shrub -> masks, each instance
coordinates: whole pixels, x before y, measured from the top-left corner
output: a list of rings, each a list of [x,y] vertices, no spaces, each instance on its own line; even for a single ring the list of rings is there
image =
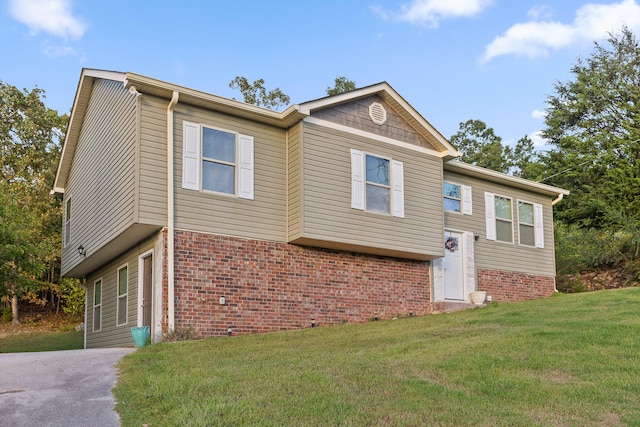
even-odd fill
[[[7,323],[11,322],[13,317],[11,308],[6,306],[2,308],[2,312],[1,317],[2,323]]]
[[[169,342],[186,341],[194,339],[194,334],[193,327],[189,326],[181,329],[176,329],[165,332],[162,337],[162,342]]]
[[[61,283],[62,295],[64,299],[63,304],[63,312],[76,316],[84,315],[85,303],[85,288],[81,285],[80,281],[76,279],[62,278]]]

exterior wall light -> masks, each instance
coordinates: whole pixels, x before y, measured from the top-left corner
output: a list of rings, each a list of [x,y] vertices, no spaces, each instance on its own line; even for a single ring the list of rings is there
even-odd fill
[[[78,254],[83,257],[86,257],[87,252],[83,245],[80,245],[77,249]]]

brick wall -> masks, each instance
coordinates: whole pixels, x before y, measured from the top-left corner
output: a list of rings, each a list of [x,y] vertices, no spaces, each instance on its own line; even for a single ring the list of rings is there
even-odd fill
[[[491,295],[493,301],[520,301],[548,297],[554,293],[555,289],[555,278],[547,276],[540,276],[504,271],[478,269],[477,274],[477,282],[478,290],[486,291],[487,295]]]
[[[197,337],[224,335],[230,327],[235,334],[277,331],[310,327],[312,320],[318,325],[368,321],[376,318],[387,319],[397,316],[423,315],[431,312],[429,273],[429,263],[416,261],[337,251],[176,230],[175,249],[175,265],[176,329],[192,326]],[[165,261],[164,295],[166,295],[166,265]],[[220,296],[225,297],[225,305],[220,305]],[[166,304],[163,311],[166,315]]]

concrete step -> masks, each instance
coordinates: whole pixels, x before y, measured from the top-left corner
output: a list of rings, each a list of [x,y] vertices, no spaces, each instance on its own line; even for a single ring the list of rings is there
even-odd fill
[[[449,301],[442,302],[433,303],[433,309],[432,314],[448,313],[453,312],[469,309],[481,307],[485,307],[486,304],[479,305],[465,302]]]

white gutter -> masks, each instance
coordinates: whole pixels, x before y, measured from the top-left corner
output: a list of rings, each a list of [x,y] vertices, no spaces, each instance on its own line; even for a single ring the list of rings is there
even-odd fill
[[[173,91],[172,98],[167,108],[167,210],[167,218],[168,222],[167,233],[168,240],[167,245],[167,263],[168,285],[168,327],[169,333],[175,329],[175,295],[174,280],[175,276],[174,271],[174,243],[175,239],[174,232],[175,225],[174,210],[174,118],[173,109],[178,102],[179,92]]]
[[[562,200],[563,200],[564,194],[565,193],[559,193],[558,197],[554,200],[551,203],[552,207],[553,206]]]

